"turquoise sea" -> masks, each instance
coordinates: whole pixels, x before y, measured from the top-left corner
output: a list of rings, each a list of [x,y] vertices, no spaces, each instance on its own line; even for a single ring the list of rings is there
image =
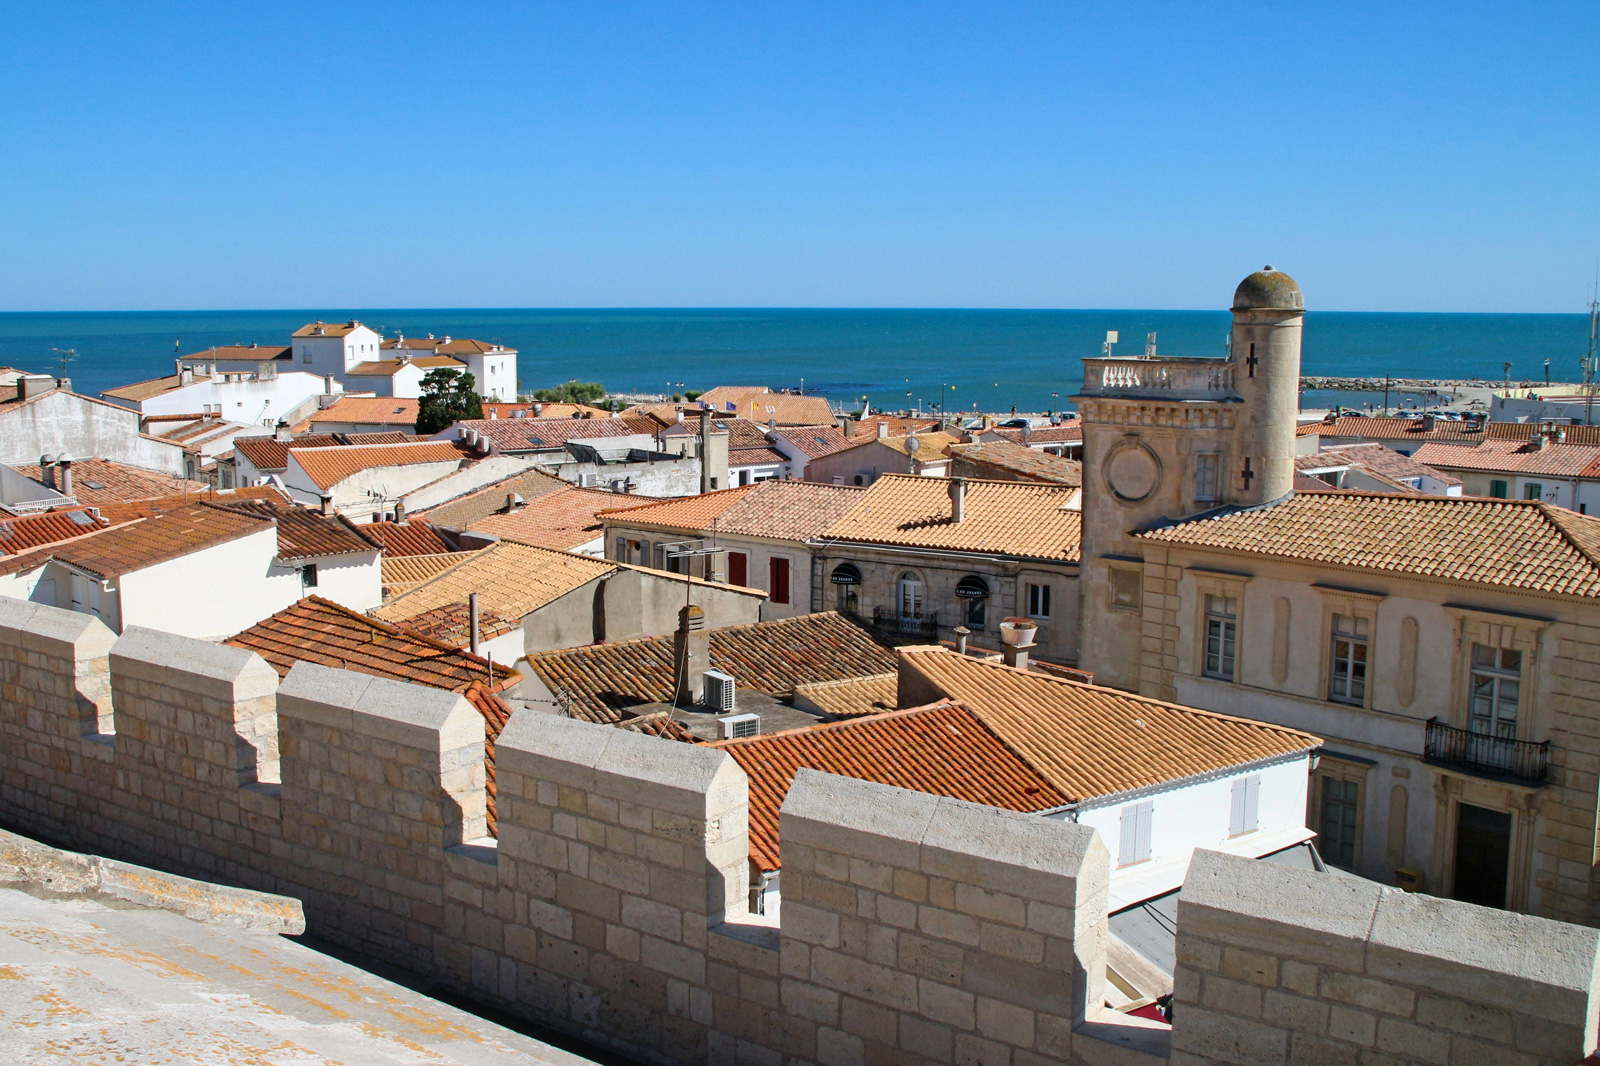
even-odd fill
[[[929,406],[945,395],[951,410],[1057,410],[1081,383],[1081,357],[1098,355],[1106,330],[1120,331],[1119,353],[1142,352],[1147,332],[1156,332],[1159,353],[1221,356],[1230,321],[1226,311],[1056,310],[689,309],[637,310],[444,309],[426,310],[319,309],[271,311],[0,313],[0,366],[59,373],[55,348],[76,348],[77,358],[66,369],[77,390],[91,395],[117,385],[170,373],[175,342],[184,354],[231,342],[285,344],[291,331],[308,321],[358,319],[387,334],[467,336],[517,347],[523,391],[573,379],[601,381],[614,392],[667,392],[726,383],[800,387],[842,403],[866,396],[877,407]],[[1546,358],[1554,380],[1576,380],[1588,339],[1585,315],[1311,312],[1307,317],[1302,372],[1314,375],[1481,378],[1499,380],[1508,361],[1513,378],[1543,379]]]

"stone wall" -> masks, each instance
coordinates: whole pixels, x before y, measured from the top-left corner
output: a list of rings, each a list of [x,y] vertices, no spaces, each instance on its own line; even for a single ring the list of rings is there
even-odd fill
[[[1573,1062],[1595,1044],[1591,1005],[1597,941],[1587,930],[1377,889],[1363,882],[1199,854],[1181,909],[1176,1029],[1104,1010],[1107,851],[1091,829],[802,770],[782,811],[782,922],[748,913],[748,780],[727,754],[552,716],[518,713],[497,740],[498,840],[486,836],[482,718],[458,695],[300,663],[282,683],[253,653],[133,628],[116,641],[96,619],[29,603],[0,602],[0,820],[23,832],[161,869],[288,895],[302,902],[309,931],[483,1001],[650,1062],[771,1066],[948,1063],[957,1066],[1301,1061],[1307,1047],[1345,1058],[1365,1052],[1465,1063],[1487,1048],[1508,1062]]]

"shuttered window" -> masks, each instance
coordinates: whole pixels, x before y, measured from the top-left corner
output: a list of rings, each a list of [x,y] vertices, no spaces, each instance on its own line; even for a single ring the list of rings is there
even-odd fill
[[[769,574],[770,584],[769,593],[771,602],[778,604],[790,604],[789,573],[789,559],[772,556],[769,560]]]
[[[748,586],[747,575],[747,566],[748,558],[745,552],[728,552],[728,583],[739,586]]]
[[[1237,778],[1232,782],[1231,811],[1229,835],[1236,836],[1252,832],[1258,828],[1259,808],[1260,774],[1253,774],[1245,777]]]
[[[1148,860],[1151,856],[1151,835],[1153,812],[1153,800],[1123,806],[1120,818],[1120,842],[1118,866],[1123,867]]]

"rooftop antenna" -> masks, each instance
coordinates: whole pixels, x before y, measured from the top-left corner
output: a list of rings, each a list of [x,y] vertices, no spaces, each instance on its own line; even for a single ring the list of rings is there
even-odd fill
[[[1596,375],[1600,370],[1600,265],[1597,265],[1596,281],[1592,294],[1590,306],[1588,348],[1583,364],[1586,404],[1585,425],[1592,425],[1592,412],[1594,400]]]
[[[1145,358],[1150,359],[1156,357],[1157,345],[1157,333],[1151,332],[1147,334],[1145,350]]]
[[[1111,358],[1113,354],[1113,346],[1118,343],[1119,335],[1118,331],[1112,330],[1106,332],[1106,338],[1102,347],[1104,358]]]
[[[66,377],[67,369],[67,364],[78,357],[78,354],[74,348],[52,348],[51,350],[59,355],[60,369],[59,379]]]

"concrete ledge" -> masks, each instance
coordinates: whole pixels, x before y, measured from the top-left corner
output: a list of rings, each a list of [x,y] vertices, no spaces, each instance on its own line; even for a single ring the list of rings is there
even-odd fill
[[[0,632],[9,641],[28,649],[73,660],[96,658],[107,655],[119,638],[96,617],[56,607],[8,597],[0,597]]]
[[[924,873],[947,877],[964,884],[1002,886],[1004,891],[1069,907],[1108,884],[1110,855],[1103,844],[1097,847],[1095,830],[1087,826],[941,797],[922,837],[921,867]]]
[[[189,637],[134,626],[128,627],[110,650],[110,667],[114,689],[120,679],[134,678],[177,689],[185,689],[230,702],[256,699],[273,694],[278,689],[278,677],[275,671],[253,652]]]
[[[806,768],[798,770],[780,810],[780,851],[787,850],[791,844],[809,846],[912,870],[920,869],[922,840],[942,798],[933,795],[829,774]]]
[[[1103,1008],[1073,1029],[1072,1050],[1074,1059],[1092,1066],[1165,1066],[1170,1060],[1171,1028],[1158,1022]]]
[[[55,894],[109,896],[146,907],[175,912],[196,921],[225,924],[258,933],[298,935],[306,930],[300,901],[287,897],[190,879],[115,860],[56,849],[28,838],[0,830],[0,882],[30,884]]]

